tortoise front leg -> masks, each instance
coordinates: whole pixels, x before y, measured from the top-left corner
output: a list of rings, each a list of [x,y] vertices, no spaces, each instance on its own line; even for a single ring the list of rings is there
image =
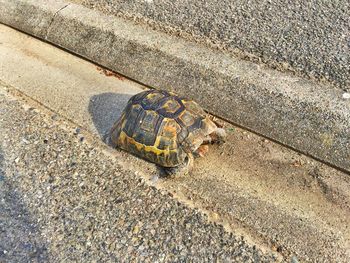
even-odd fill
[[[216,128],[215,130],[204,139],[202,145],[215,144],[215,143],[220,144],[224,143],[226,139],[226,131],[222,128]]]

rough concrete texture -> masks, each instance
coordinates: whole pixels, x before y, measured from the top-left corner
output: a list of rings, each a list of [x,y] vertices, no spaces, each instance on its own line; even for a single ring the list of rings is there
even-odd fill
[[[268,69],[263,66],[238,60],[226,53],[213,50],[195,43],[154,31],[142,25],[137,25],[123,19],[107,15],[64,1],[8,1],[2,0],[0,15],[1,22],[20,29],[68,49],[118,72],[153,87],[174,90],[178,93],[196,99],[207,109],[215,114],[242,126],[346,170],[350,172],[350,101],[343,96],[343,91],[324,84],[316,84],[300,78]],[[27,14],[31,14],[29,20]]]
[[[230,262],[234,261],[247,262],[273,262],[278,259],[270,252],[264,253],[254,246],[248,245],[244,240],[225,231],[222,226],[209,223],[205,215],[198,210],[189,208],[173,199],[167,194],[147,185],[132,172],[118,165],[111,157],[104,154],[92,141],[86,142],[82,140],[82,136],[74,132],[74,126],[65,125],[59,118],[55,120],[33,108],[8,97],[4,92],[4,87],[0,86],[0,125],[3,171],[0,187],[5,189],[1,194],[0,215],[7,220],[1,223],[0,244],[0,262],[7,262],[181,262],[185,261],[198,262]],[[31,230],[33,224],[37,229]]]
[[[160,173],[155,166],[125,153],[121,151],[110,150],[106,153],[100,138],[108,131],[131,95],[141,91],[143,87],[122,77],[46,44],[8,28],[1,26],[0,53],[2,57],[0,64],[0,80],[15,88],[7,88],[17,96],[25,94],[49,108],[56,114],[72,121],[80,129],[81,137],[89,138],[96,150],[101,149],[121,166],[134,171],[136,177],[144,180],[190,206],[199,209],[208,215],[211,220],[225,226],[227,230],[239,235],[260,247],[268,247],[279,252],[289,259],[294,255],[299,259],[318,262],[345,261],[349,260],[350,176],[340,172],[305,156],[296,153],[277,144],[224,122],[228,135],[227,143],[219,147],[211,147],[207,157],[195,160],[195,167],[190,176],[168,180],[161,180],[156,176]]]
[[[346,90],[350,90],[350,6],[349,1],[325,1],[321,0],[305,1],[276,0],[272,1],[246,1],[242,0],[236,1],[225,0],[221,1],[184,1],[180,0],[150,1],[138,0],[134,1],[122,0],[72,0],[88,7],[99,10],[105,13],[119,16],[145,23],[158,30],[196,40],[201,43],[207,44],[209,42],[222,49],[228,49],[241,56],[247,58],[258,59],[280,69],[288,69],[321,79],[329,80]]]

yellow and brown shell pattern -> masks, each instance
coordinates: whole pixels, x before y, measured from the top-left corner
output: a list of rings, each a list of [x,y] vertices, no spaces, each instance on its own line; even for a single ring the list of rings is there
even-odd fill
[[[194,152],[202,143],[205,138],[217,127],[207,116],[203,109],[194,101],[181,98],[172,93],[161,90],[148,90],[135,95],[131,97],[119,120],[114,125],[110,134],[110,138],[113,144],[133,154],[162,166],[167,167],[175,167],[183,163],[188,153]]]

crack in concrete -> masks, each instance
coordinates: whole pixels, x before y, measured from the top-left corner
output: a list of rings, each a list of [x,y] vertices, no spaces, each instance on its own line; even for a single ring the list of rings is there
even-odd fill
[[[47,40],[47,37],[50,32],[51,27],[54,21],[54,20],[58,13],[70,5],[71,4],[66,4],[66,5],[62,7],[56,11],[51,19],[51,20],[45,34],[44,35],[44,39]]]

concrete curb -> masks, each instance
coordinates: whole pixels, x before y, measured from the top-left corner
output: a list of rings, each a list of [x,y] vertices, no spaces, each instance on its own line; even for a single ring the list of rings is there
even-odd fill
[[[342,98],[343,91],[329,86],[314,83],[288,74],[275,71],[249,62],[241,61],[225,53],[209,49],[173,36],[167,35],[116,17],[110,16],[61,0],[38,1],[0,0],[0,22],[8,25],[53,43],[145,84],[153,87],[173,90],[180,94],[193,98],[211,112],[232,122],[338,167],[350,173],[350,101]]]

